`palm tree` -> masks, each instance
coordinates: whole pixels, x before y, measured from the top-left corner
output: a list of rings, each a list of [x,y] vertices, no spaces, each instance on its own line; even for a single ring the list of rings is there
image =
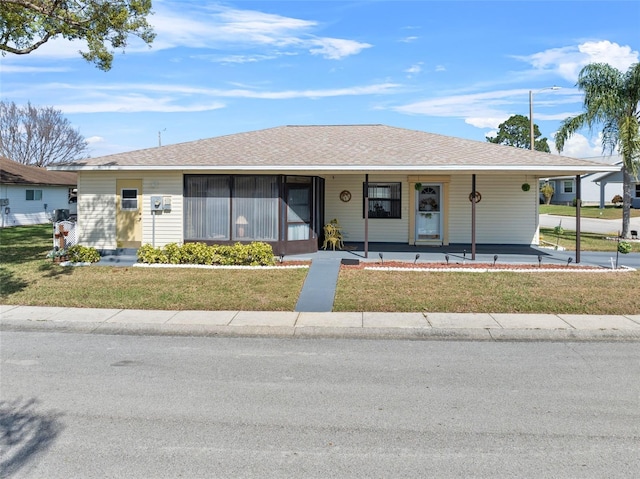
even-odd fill
[[[623,177],[623,216],[621,237],[629,238],[629,223],[631,203],[631,185],[640,170],[640,63],[632,64],[625,74],[605,63],[594,63],[585,66],[580,72],[576,86],[584,92],[584,112],[574,117],[566,118],[555,136],[556,148],[561,152],[567,139],[577,131],[586,126],[591,129],[596,125],[602,125],[603,151],[610,154],[616,149],[623,159],[622,171]]]

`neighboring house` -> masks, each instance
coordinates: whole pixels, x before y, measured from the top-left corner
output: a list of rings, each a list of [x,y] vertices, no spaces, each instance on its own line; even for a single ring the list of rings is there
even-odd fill
[[[623,185],[623,178],[622,171],[620,170],[614,172],[602,173],[593,179],[593,181],[599,188],[600,194],[599,207],[604,209],[605,203],[611,202],[613,196],[618,195],[622,196],[623,192],[622,183]],[[634,182],[631,185],[632,208],[640,208],[640,178],[636,177]],[[622,161],[616,165],[620,167],[622,166]]]
[[[597,173],[591,173],[582,175],[581,182],[581,198],[583,204],[599,205],[602,209],[608,202],[609,204],[615,195],[622,195],[622,175],[620,170],[622,162],[619,156],[605,156],[585,158],[583,159],[617,167],[617,171],[613,172]],[[550,204],[568,205],[572,205],[576,197],[576,180],[575,176],[563,176],[561,177],[546,178],[541,180],[540,186],[546,182],[550,183],[554,189],[554,194]],[[542,193],[540,197],[543,202],[544,199]]]
[[[69,210],[70,214],[76,214],[76,193],[77,177],[76,173],[52,171],[42,168],[20,164],[0,155],[0,214],[2,227],[20,225],[43,224],[51,221],[55,210]]]
[[[470,199],[474,182],[482,200],[475,205],[476,244],[539,244],[537,186],[540,177],[615,170],[611,166],[529,150],[380,125],[285,126],[83,160],[55,168],[78,172],[78,223],[80,243],[104,250],[152,244],[156,246],[196,241],[221,244],[264,240],[272,245],[277,255],[317,251],[324,224],[337,218],[347,242],[386,242],[416,245],[468,244],[472,242],[472,203]]]

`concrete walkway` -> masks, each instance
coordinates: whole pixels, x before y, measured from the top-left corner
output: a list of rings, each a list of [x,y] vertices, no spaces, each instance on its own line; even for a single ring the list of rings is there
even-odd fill
[[[341,262],[340,258],[325,258],[323,259],[314,259],[309,269],[295,308],[295,312],[328,312],[332,311]]]
[[[442,313],[304,312],[134,310],[0,305],[0,331],[45,331],[78,332],[102,334],[208,336],[235,337],[340,338],[442,340],[525,341],[640,341],[640,315],[609,315]]]

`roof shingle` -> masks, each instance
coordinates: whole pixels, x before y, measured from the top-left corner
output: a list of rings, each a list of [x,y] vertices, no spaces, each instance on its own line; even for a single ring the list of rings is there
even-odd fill
[[[123,153],[84,160],[69,165],[69,169],[93,169],[97,167],[156,167],[160,169],[182,167],[188,168],[201,167],[205,169],[244,168],[250,169],[311,168],[320,170],[343,169],[363,170],[368,168],[397,170],[420,169],[474,169],[528,168],[545,169],[594,167],[594,162],[516,148],[383,125],[312,125],[308,126],[284,126]]]

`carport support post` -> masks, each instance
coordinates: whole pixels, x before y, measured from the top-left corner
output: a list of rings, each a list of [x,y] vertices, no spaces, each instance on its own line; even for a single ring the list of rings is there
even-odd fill
[[[580,263],[580,250],[581,246],[580,242],[581,230],[581,176],[577,174],[576,179],[576,263]]]
[[[367,173],[365,176],[364,195],[364,219],[365,221],[364,226],[365,230],[364,235],[364,257],[368,259],[368,235],[369,203],[369,194],[368,181],[369,177]]]
[[[471,199],[472,207],[472,222],[471,226],[472,234],[471,255],[471,259],[474,260],[476,259],[476,174],[472,174],[472,201]]]

